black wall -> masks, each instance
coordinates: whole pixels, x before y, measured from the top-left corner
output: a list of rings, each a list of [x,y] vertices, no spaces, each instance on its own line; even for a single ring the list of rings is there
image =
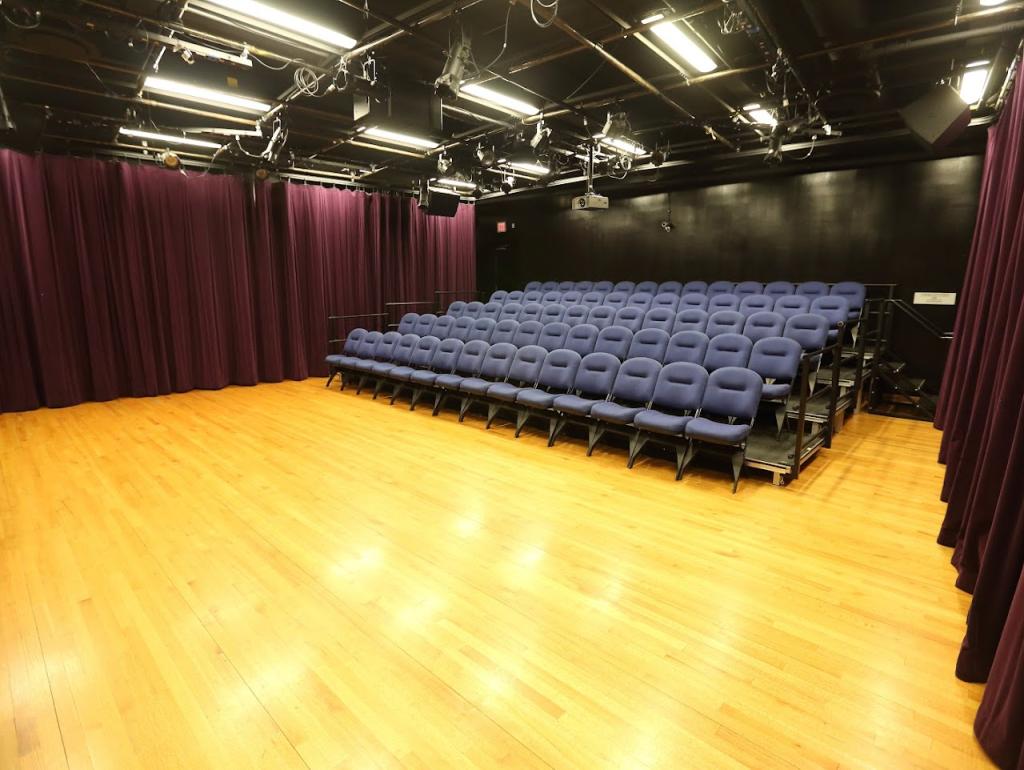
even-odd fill
[[[477,204],[478,282],[482,290],[521,288],[528,280],[717,280],[846,280],[899,284],[898,294],[910,302],[914,291],[960,291],[974,226],[984,157],[967,156],[780,177],[646,195],[613,198],[609,211],[573,211],[568,207],[575,192],[516,200],[516,196]],[[954,309],[924,305],[918,308],[943,329],[952,329]],[[941,368],[941,351],[926,353],[925,368]],[[659,224],[670,217],[676,228],[667,234]],[[506,221],[509,231],[504,236],[496,232],[498,221]]]

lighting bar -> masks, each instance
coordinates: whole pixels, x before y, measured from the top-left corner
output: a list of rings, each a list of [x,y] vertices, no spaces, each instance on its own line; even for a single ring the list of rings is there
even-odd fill
[[[333,50],[354,48],[357,41],[349,36],[316,23],[255,0],[204,0],[209,4],[221,9],[253,26],[304,42],[315,44],[319,47]]]
[[[959,94],[964,103],[970,105],[976,105],[981,99],[984,94],[990,73],[990,68],[987,61],[972,63],[964,72],[961,78]]]
[[[717,69],[717,64],[700,46],[688,37],[678,25],[672,22],[666,22],[652,26],[651,31],[688,64],[701,73],[708,73]],[[642,24],[651,24],[664,18],[664,14],[656,14],[642,20]]]
[[[637,157],[647,154],[646,148],[632,141],[621,138],[611,138],[601,134],[596,134],[593,138],[601,144],[614,149],[622,153],[632,154]]]
[[[433,149],[440,144],[432,140],[389,130],[377,127],[369,127],[362,132],[364,136],[368,136],[389,143],[426,149]]]
[[[743,106],[743,108],[754,121],[758,124],[774,127],[778,123],[777,119],[771,112],[764,108],[758,103],[754,103]]]
[[[187,100],[209,104],[215,104],[240,111],[262,113],[268,111],[271,105],[248,98],[191,84],[155,76],[148,76],[143,86],[144,90],[170,95]]]
[[[439,178],[431,180],[437,184],[443,184],[458,188],[469,189],[474,189],[478,186],[474,182],[455,178]]]
[[[522,162],[510,162],[508,165],[512,168],[528,174],[533,174],[539,176],[544,176],[550,173],[550,168],[537,164]]]
[[[518,116],[530,116],[540,112],[538,108],[524,101],[493,90],[484,86],[475,84],[462,84],[459,94],[472,101]]]
[[[172,135],[122,127],[119,130],[119,134],[130,137],[163,143],[176,144],[214,149],[219,149],[221,145],[211,141],[201,140],[183,136]]]

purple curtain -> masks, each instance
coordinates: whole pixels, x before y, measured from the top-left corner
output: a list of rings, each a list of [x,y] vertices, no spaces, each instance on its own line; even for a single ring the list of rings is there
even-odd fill
[[[948,505],[938,542],[954,548],[952,560],[958,571],[957,586],[973,594],[964,639],[956,667],[957,676],[968,681],[988,681],[975,729],[985,749],[1004,767],[1024,770],[1024,665],[1020,662],[1024,641],[1024,590],[1021,579],[1024,562],[1024,89],[1018,84],[998,123],[990,130],[978,219],[936,423],[943,431],[940,459],[948,465],[942,494]]]
[[[156,167],[0,152],[0,412],[69,405],[85,401],[149,395],[322,374],[328,315],[378,312],[386,299],[431,299],[434,291],[475,287],[474,207],[462,205],[457,217],[440,221],[422,216],[411,199],[286,184],[251,184],[238,177],[176,173]]]

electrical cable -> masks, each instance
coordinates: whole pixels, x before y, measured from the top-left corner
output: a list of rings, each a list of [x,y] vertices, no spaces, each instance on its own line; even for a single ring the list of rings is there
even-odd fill
[[[600,62],[594,70],[569,94],[562,99],[562,101],[567,101],[573,97],[597,75],[606,64],[606,61],[603,57]]]
[[[546,4],[543,0],[530,0],[530,10],[531,16],[534,22],[538,27],[545,28],[549,27],[554,23],[555,19],[558,15],[559,0],[552,0]],[[539,6],[544,9],[550,12],[550,15],[546,22],[542,22],[537,15],[535,6]]]
[[[41,23],[41,13],[38,11],[35,12],[35,23],[30,25],[20,23],[14,20],[8,15],[6,11],[0,8],[0,16],[2,16],[3,20],[15,27],[25,30],[32,30],[38,28]]]
[[[489,70],[501,57],[505,52],[507,48],[508,42],[509,26],[511,13],[513,4],[509,2],[509,5],[505,21],[503,39],[503,44],[497,55],[483,68],[483,72]],[[477,74],[479,75],[481,69],[477,68]],[[475,57],[473,61],[474,67],[476,67]]]

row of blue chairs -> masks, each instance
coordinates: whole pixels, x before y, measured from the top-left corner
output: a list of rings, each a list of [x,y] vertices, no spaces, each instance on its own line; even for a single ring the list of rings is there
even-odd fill
[[[532,281],[524,287],[523,292],[595,292],[606,293],[617,292],[634,293],[638,292],[654,294],[669,293],[680,295],[691,293],[714,295],[722,293],[733,293],[743,296],[750,294],[766,294],[770,296],[781,296],[787,294],[795,294],[816,297],[830,294],[847,297],[854,304],[851,298],[859,296],[863,299],[867,288],[859,282],[845,281],[830,285],[820,281],[810,281],[799,283],[784,281],[774,281],[766,284],[758,281],[731,282],[722,280],[709,283],[702,281],[691,281],[684,284],[678,281],[670,281],[659,283],[648,281],[639,282],[625,281],[614,283],[610,281],[578,281],[546,282]]]
[[[487,404],[487,429],[504,408],[516,411],[516,438],[531,416],[548,418],[548,445],[552,447],[568,422],[584,425],[588,431],[588,457],[605,432],[619,432],[629,437],[628,467],[632,467],[643,446],[651,440],[675,447],[678,480],[699,449],[723,450],[732,457],[733,493],[737,488],[749,437],[762,397],[786,403],[802,350],[794,340],[768,337],[755,343],[737,335],[731,341],[721,337],[708,343],[703,365],[687,360],[662,361],[640,355],[622,360],[607,352],[580,353],[567,347],[548,350],[538,345],[490,344],[480,339],[471,341],[356,329],[348,335],[342,355],[327,356],[331,371],[328,387],[338,373],[342,376],[342,389],[350,376],[358,379],[357,393],[372,381],[375,399],[384,387],[390,387],[392,405],[406,387],[411,390],[410,410],[428,393],[434,396],[433,414],[437,416],[447,399],[459,399],[459,422],[475,403]]]

